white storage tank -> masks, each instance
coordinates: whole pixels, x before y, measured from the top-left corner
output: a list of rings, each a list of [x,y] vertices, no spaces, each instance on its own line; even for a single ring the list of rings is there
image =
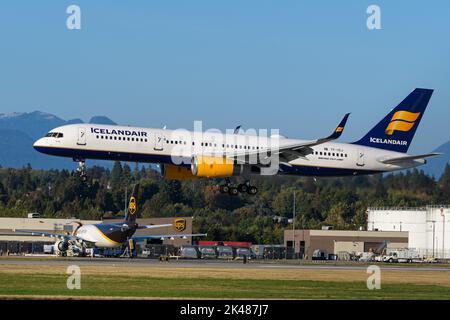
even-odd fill
[[[408,240],[410,248],[415,248],[422,254],[429,257],[433,256],[439,258],[450,258],[450,206],[427,206],[420,208],[368,208],[367,212],[368,216],[367,225],[367,230],[377,231],[406,231],[409,233]]]

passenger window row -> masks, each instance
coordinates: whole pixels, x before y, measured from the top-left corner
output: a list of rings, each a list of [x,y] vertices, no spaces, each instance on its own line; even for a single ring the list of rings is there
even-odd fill
[[[167,144],[178,144],[182,145],[180,144],[186,145],[186,141],[176,140],[166,140],[168,139],[165,140]]]
[[[329,152],[315,151],[314,153],[315,155],[326,156],[328,155],[329,156],[343,157],[347,157],[349,155],[342,153],[335,153]]]
[[[226,148],[229,149],[229,148],[233,149],[237,149],[254,150],[258,150],[260,149],[259,146],[254,146],[240,145],[226,144]],[[214,143],[215,144],[206,142],[203,143],[202,141],[201,146],[204,146],[217,147],[217,145],[218,144]],[[222,144],[222,148],[225,148],[225,144]],[[195,145],[194,141],[191,145]]]
[[[125,141],[148,142],[148,140],[147,138],[143,139],[145,138],[124,137],[110,136],[97,135],[96,137],[97,139],[114,140]]]
[[[226,148],[251,150],[258,150],[261,148],[258,146],[254,146],[226,144],[222,144],[222,148]],[[164,139],[167,144],[176,144],[187,145],[186,141],[178,140],[172,140]],[[206,147],[218,147],[217,143],[205,142],[201,142],[200,145]],[[192,146],[195,146],[196,142],[192,142]]]

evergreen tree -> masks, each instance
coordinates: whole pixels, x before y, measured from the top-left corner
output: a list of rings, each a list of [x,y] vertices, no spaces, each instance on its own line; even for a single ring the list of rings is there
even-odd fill
[[[131,169],[128,164],[125,163],[123,166],[122,170],[122,174],[121,179],[122,186],[130,186],[132,182],[132,174]]]
[[[444,172],[440,179],[438,184],[439,186],[439,191],[440,195],[439,200],[444,203],[446,201],[448,202],[450,198],[450,166],[448,162],[445,167]]]
[[[111,174],[111,188],[116,189],[121,187],[122,177],[122,166],[120,162],[119,161],[115,161]]]
[[[97,219],[104,216],[123,216],[123,210],[127,203],[132,183],[139,182],[141,186],[138,199],[139,215],[145,217],[156,217],[190,215],[194,216],[195,232],[207,232],[210,239],[221,240],[250,240],[254,242],[268,241],[280,244],[286,225],[274,223],[273,216],[278,215],[290,218],[293,212],[293,192],[296,191],[296,228],[319,228],[325,224],[331,224],[340,229],[355,229],[366,224],[366,209],[371,206],[420,206],[428,204],[450,204],[450,166],[446,165],[444,173],[437,182],[421,170],[413,170],[397,174],[318,179],[279,176],[278,178],[256,177],[251,182],[258,186],[259,192],[255,197],[244,194],[233,196],[219,193],[215,187],[217,181],[202,179],[186,181],[166,181],[156,172],[143,166],[138,175],[127,165],[116,161],[112,171],[99,167],[89,168],[89,174],[93,179],[88,183],[81,183],[77,176],[66,170],[34,170],[29,166],[19,169],[0,168],[0,216],[25,217],[28,212],[37,212],[52,218],[77,216],[89,219]],[[129,192],[125,199],[125,187]]]
[[[5,205],[8,201],[8,196],[6,190],[0,180],[0,204],[1,204]]]

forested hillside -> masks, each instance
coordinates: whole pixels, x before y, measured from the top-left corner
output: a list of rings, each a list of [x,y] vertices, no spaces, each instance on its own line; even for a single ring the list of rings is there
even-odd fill
[[[331,225],[338,229],[354,229],[365,226],[367,206],[420,206],[430,204],[448,204],[450,199],[450,166],[446,165],[445,172],[437,182],[422,171],[415,170],[393,175],[358,176],[345,178],[321,178],[316,181],[311,178],[269,177],[256,177],[253,182],[260,190],[256,196],[243,195],[235,197],[220,193],[213,187],[221,181],[206,180],[168,181],[161,178],[157,172],[142,166],[131,168],[116,162],[111,171],[100,167],[89,168],[90,181],[86,184],[81,183],[76,175],[67,170],[33,170],[30,166],[20,169],[0,169],[0,216],[25,217],[28,212],[38,212],[44,217],[75,217],[83,219],[98,219],[122,216],[125,203],[125,187],[129,191],[133,183],[139,182],[141,187],[138,201],[140,217],[185,216],[194,216],[194,232],[208,232],[208,239],[276,243],[281,241],[283,230],[291,225],[274,221],[274,216],[292,218],[293,208],[293,191],[297,194],[296,219],[296,228],[319,228],[323,225]]]

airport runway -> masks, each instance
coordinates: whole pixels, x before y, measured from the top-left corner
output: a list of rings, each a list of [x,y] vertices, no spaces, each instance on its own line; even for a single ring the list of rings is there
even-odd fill
[[[117,266],[126,267],[130,266],[143,267],[158,267],[167,266],[173,268],[224,268],[237,269],[250,268],[273,269],[296,269],[315,270],[319,269],[326,270],[366,270],[369,264],[342,264],[344,265],[322,263],[314,264],[308,264],[278,263],[274,262],[268,263],[256,261],[249,261],[246,265],[241,261],[194,260],[171,260],[168,262],[161,262],[156,259],[137,259],[115,258],[66,258],[48,257],[44,258],[40,257],[15,257],[13,258],[0,258],[0,265],[31,265],[66,266],[75,264],[81,266]],[[378,266],[383,270],[442,272],[450,272],[450,266],[419,266],[415,265],[411,266],[405,264],[392,266],[384,264],[373,264]]]

